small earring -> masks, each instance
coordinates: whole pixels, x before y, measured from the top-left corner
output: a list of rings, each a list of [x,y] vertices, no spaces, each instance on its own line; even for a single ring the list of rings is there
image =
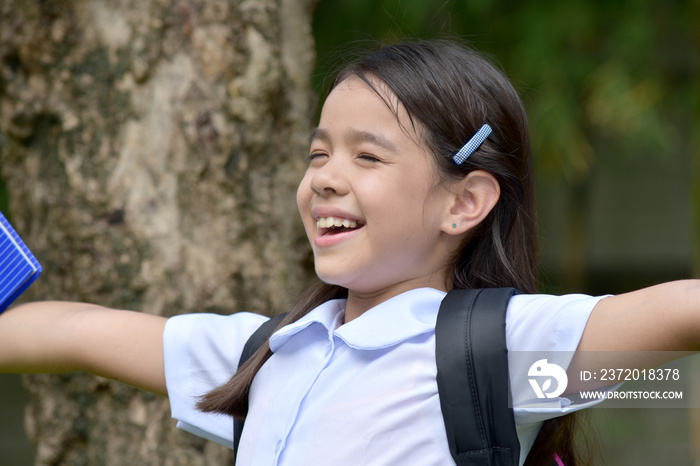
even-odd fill
[[[455,223],[453,223],[452,226],[452,228],[457,228],[457,224]]]

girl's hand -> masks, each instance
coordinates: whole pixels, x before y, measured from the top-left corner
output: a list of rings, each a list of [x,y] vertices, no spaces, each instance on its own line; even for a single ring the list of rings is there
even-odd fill
[[[22,373],[84,371],[120,381],[163,395],[167,395],[164,374],[162,339],[166,318],[136,312],[116,310],[88,304],[63,302],[39,302],[17,306],[0,315],[0,372],[18,372]]]

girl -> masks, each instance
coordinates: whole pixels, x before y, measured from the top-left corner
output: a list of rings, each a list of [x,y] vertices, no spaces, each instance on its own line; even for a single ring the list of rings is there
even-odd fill
[[[673,282],[615,297],[536,295],[536,240],[531,163],[525,113],[515,90],[504,76],[472,50],[447,42],[419,42],[387,46],[340,72],[324,104],[319,124],[310,136],[309,167],[296,192],[299,211],[314,254],[316,271],[321,281],[306,293],[269,341],[239,372],[235,371],[244,343],[267,317],[246,313],[224,316],[197,314],[165,318],[74,303],[36,303],[20,306],[0,317],[0,369],[7,371],[85,370],[123,381],[170,397],[173,415],[185,430],[230,446],[232,435],[231,418],[216,413],[241,414],[249,407],[237,464],[342,465],[451,464],[435,380],[434,330],[437,311],[446,291],[457,288],[513,286],[527,293],[511,298],[506,316],[506,339],[510,351],[651,351],[700,349],[700,282]],[[562,415],[590,405],[555,399],[536,409],[517,406],[523,386],[511,381],[521,453],[519,464],[548,464],[556,452],[566,465],[578,464],[571,447],[571,426]]]

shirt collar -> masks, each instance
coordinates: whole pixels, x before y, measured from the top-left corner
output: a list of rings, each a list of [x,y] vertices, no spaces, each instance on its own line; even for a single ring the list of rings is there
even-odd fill
[[[341,325],[346,300],[333,300],[322,304],[297,321],[277,331],[270,339],[270,348],[274,351],[295,335],[315,323],[323,325],[328,331],[332,332],[352,348],[369,350],[385,348],[396,345],[413,337],[434,331],[439,306],[446,293],[432,288],[419,288],[402,293],[370,309],[357,318],[346,324]]]
[[[313,324],[319,324],[323,326],[330,332],[336,328],[342,323],[345,305],[345,299],[336,299],[324,303],[315,308],[300,319],[282,328],[274,333],[270,338],[269,344],[272,351],[274,352],[296,334],[301,332]]]

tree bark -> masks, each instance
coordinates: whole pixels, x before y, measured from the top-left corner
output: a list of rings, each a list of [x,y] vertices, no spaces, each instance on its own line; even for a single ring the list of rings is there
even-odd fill
[[[56,2],[9,0],[0,5],[0,162],[9,192],[11,218],[44,267],[44,274],[29,292],[29,298],[79,300],[166,316],[192,312],[230,313],[241,310],[273,314],[286,308],[307,280],[308,249],[293,199],[296,185],[303,171],[312,99],[309,83],[314,56],[310,27],[314,0],[76,0]],[[37,465],[190,465],[225,464],[231,461],[230,451],[176,430],[166,400],[111,381],[81,374],[31,376],[24,379],[32,400],[27,416],[29,436],[37,443]]]

